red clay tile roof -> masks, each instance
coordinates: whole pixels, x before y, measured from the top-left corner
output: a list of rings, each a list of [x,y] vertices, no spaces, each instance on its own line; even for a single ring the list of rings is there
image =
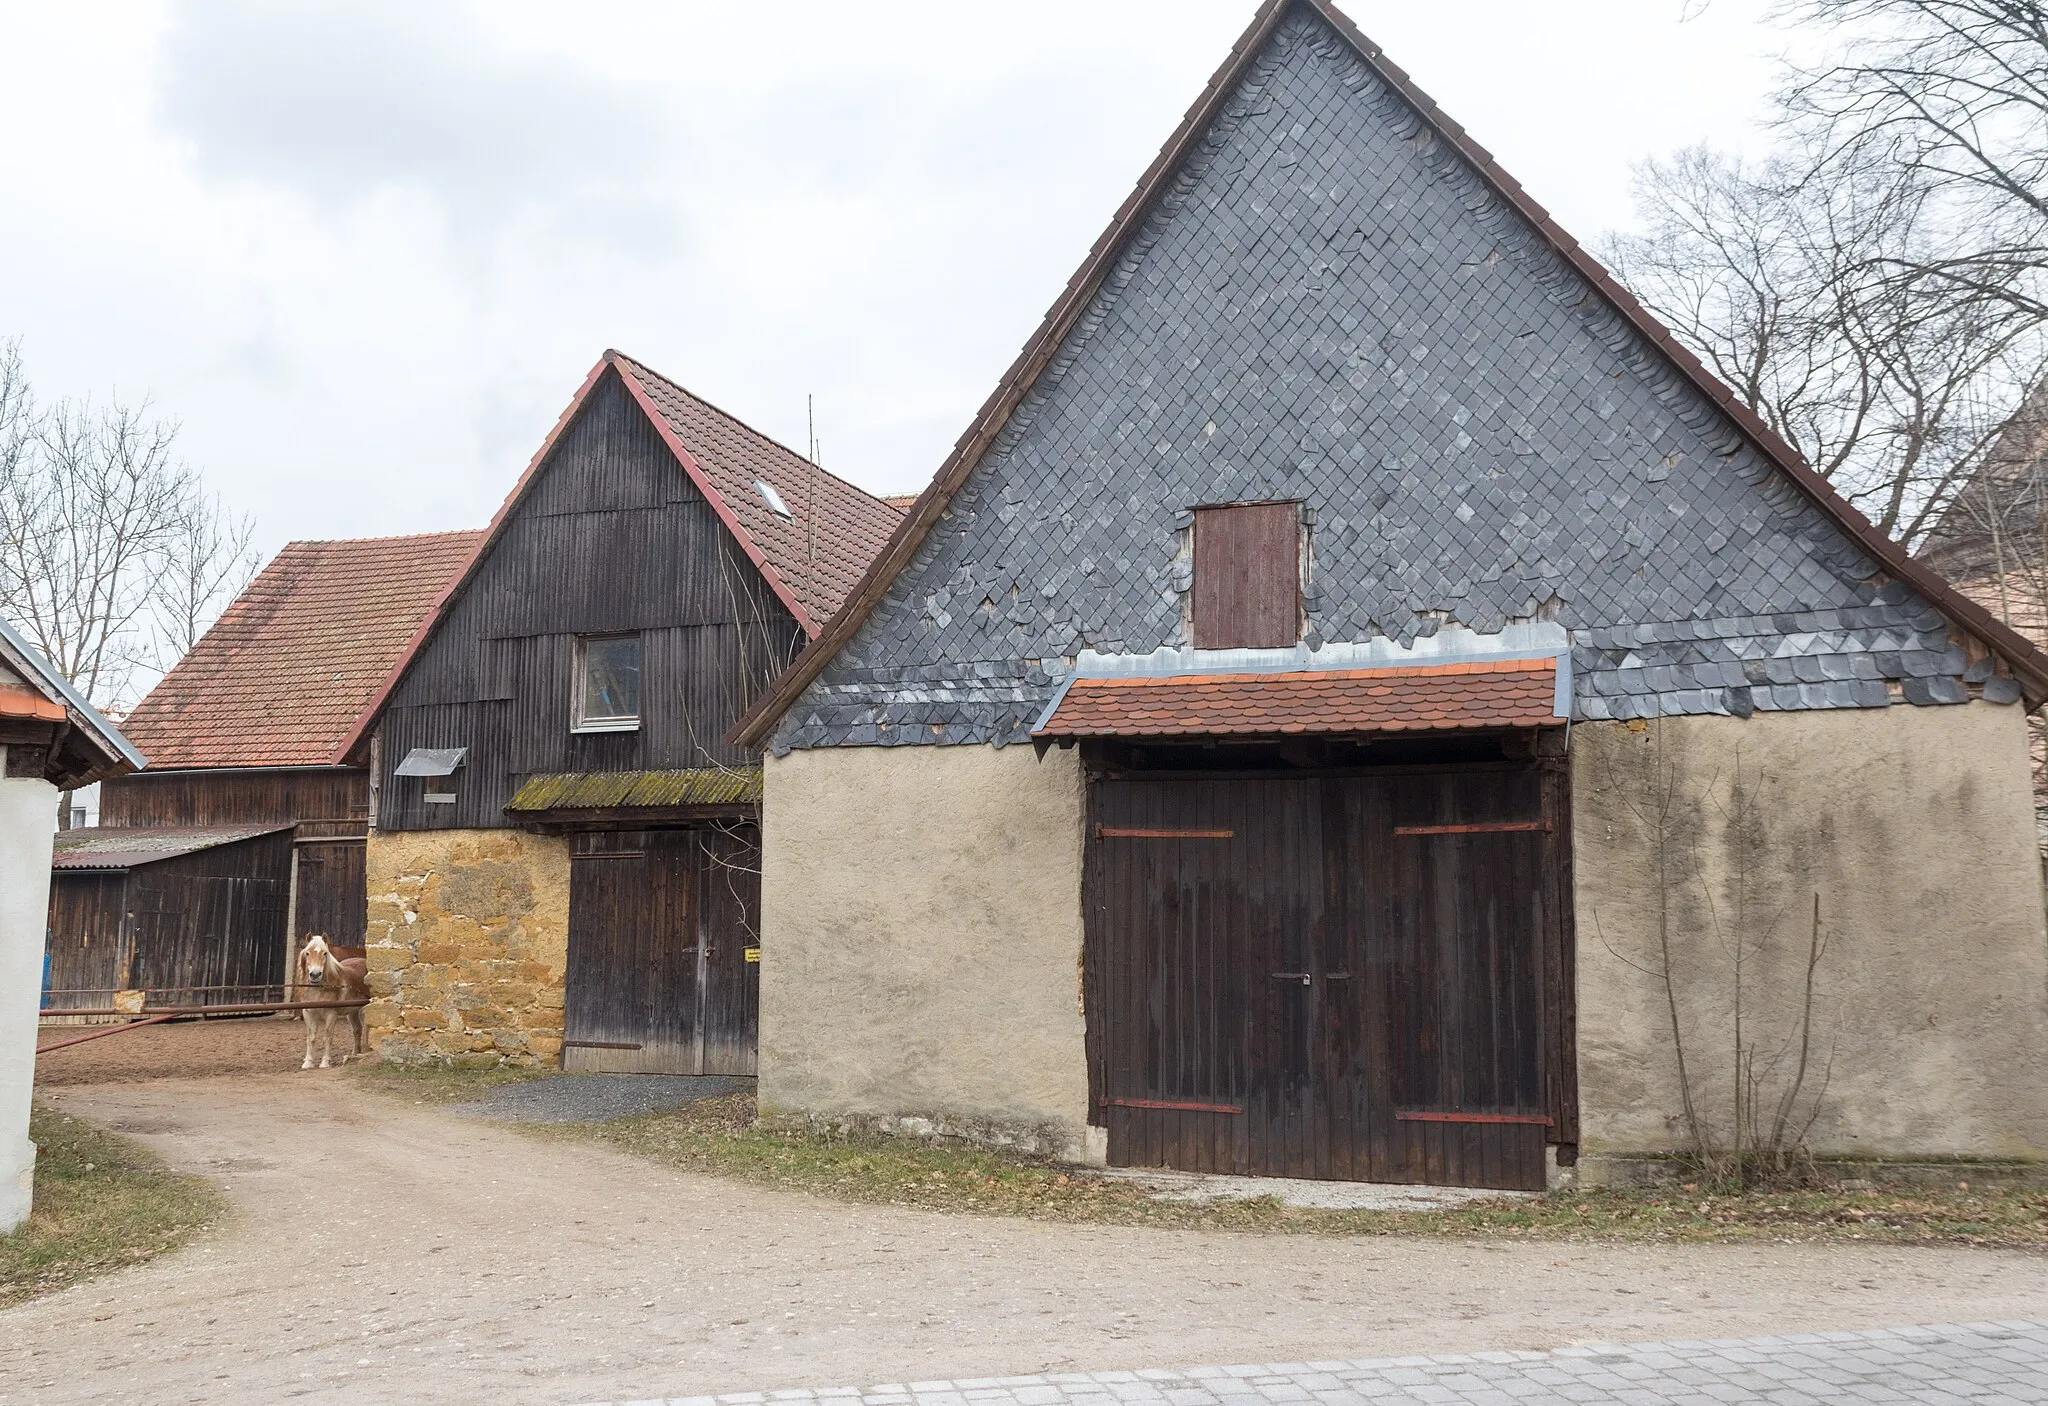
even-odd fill
[[[122,722],[123,730],[148,757],[150,769],[329,764],[406,645],[483,538],[479,531],[414,536],[290,543],[273,559],[196,645]]]
[[[28,719],[33,721],[62,722],[68,717],[65,705],[62,701],[47,699],[38,691],[22,686],[0,685],[0,718]]]
[[[1202,675],[1077,678],[1037,735],[1041,737],[1201,735],[1205,736],[1352,733],[1543,726],[1561,721],[1555,714],[1556,662],[1522,659],[1365,669]]]
[[[896,509],[901,513],[906,512],[915,504],[919,495],[915,494],[899,495],[886,496],[881,500]]]
[[[764,560],[772,583],[786,587],[785,601],[812,636],[839,608],[901,519],[902,510],[831,474],[620,352],[606,355],[627,376],[627,384],[673,436],[672,450],[679,446],[716,491],[738,526],[740,539]],[[777,514],[755,486],[757,480],[773,486],[790,515]]]

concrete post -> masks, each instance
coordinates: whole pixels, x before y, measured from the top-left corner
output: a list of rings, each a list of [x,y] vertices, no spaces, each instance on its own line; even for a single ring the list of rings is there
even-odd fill
[[[53,839],[56,827],[57,787],[39,778],[5,778],[5,747],[0,745],[0,1235],[14,1229],[27,1218],[31,1206],[35,1148],[28,1135],[43,970]]]

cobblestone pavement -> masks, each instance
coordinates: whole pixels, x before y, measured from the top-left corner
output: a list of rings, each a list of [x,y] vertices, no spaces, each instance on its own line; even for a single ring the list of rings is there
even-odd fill
[[[2048,1323],[2019,1321],[1733,1339],[1569,1348],[1547,1352],[1509,1352],[1124,1372],[1081,1373],[670,1398],[665,1406],[992,1406],[1119,1406],[1130,1402],[1163,1406],[1267,1406],[1271,1403],[1440,1403],[1444,1406],[1518,1406],[1519,1402],[1624,1403],[1628,1406],[1720,1406],[1741,1401],[1796,1406],[1848,1403],[1967,1403],[1976,1406],[2048,1402]],[[664,1406],[658,1400],[590,1406]]]

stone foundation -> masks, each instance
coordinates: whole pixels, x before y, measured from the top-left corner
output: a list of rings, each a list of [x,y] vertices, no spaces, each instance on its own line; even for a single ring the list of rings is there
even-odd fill
[[[561,1052],[570,882],[569,845],[563,839],[509,830],[446,830],[422,832],[381,832],[370,835],[367,855],[368,915],[367,957],[372,1000],[366,1011],[371,1041],[382,1058],[401,1063],[555,1066]]]

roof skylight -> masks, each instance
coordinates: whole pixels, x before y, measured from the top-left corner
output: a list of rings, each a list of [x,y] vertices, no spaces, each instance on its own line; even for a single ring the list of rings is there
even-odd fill
[[[793,520],[793,514],[776,489],[765,480],[756,479],[753,485],[771,510],[786,520]]]

